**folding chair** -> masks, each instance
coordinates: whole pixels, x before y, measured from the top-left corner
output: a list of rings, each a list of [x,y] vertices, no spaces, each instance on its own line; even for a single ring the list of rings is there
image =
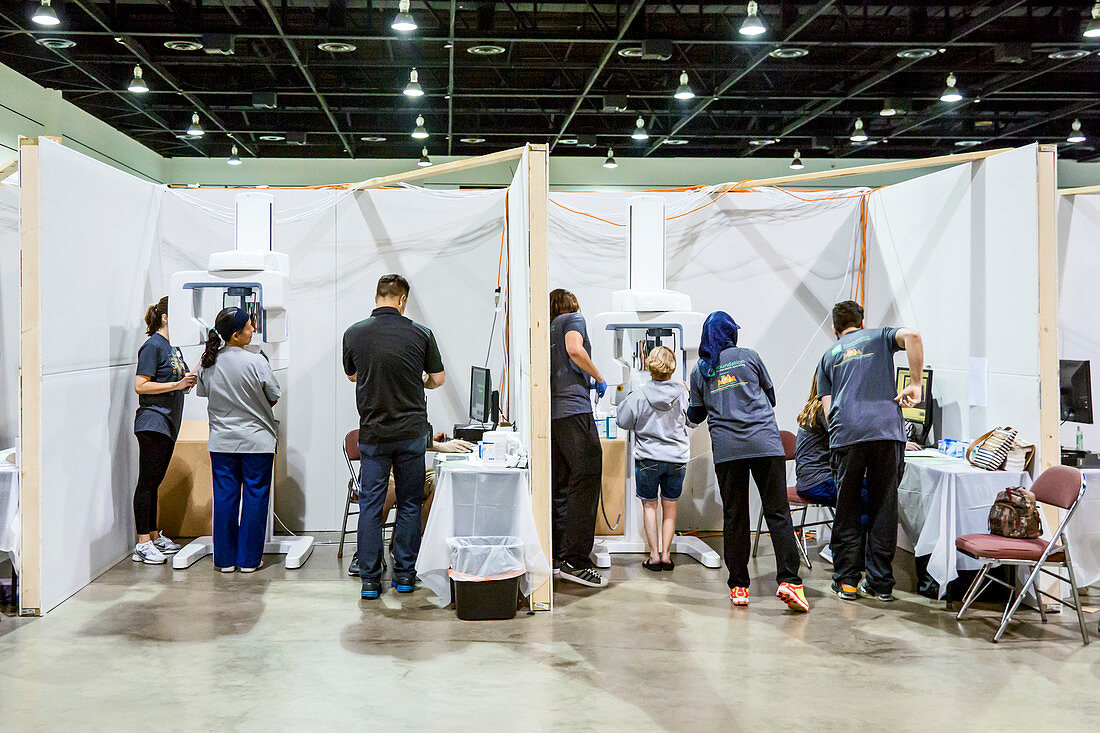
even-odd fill
[[[1067,466],[1054,466],[1044,471],[1036,480],[1031,489],[1039,502],[1066,510],[1065,515],[1050,540],[1038,539],[1014,539],[988,534],[970,534],[956,538],[956,550],[983,563],[982,567],[969,589],[956,619],[960,620],[965,612],[990,582],[996,582],[1009,589],[1010,597],[1003,613],[1000,625],[991,641],[997,643],[1022,602],[1029,587],[1034,590],[1042,622],[1047,621],[1042,595],[1061,603],[1062,599],[1041,590],[1038,583],[1042,572],[1069,584],[1073,602],[1071,606],[1076,610],[1084,645],[1090,644],[1065,534],[1065,530],[1084,494],[1086,484],[1079,470]],[[989,574],[989,570],[1002,565],[1029,567],[1030,572],[1021,589]],[[1050,565],[1061,566],[1066,569],[1068,577],[1061,576],[1058,572],[1047,569]]]
[[[787,487],[787,496],[792,516],[796,540],[801,558],[808,569],[812,569],[812,563],[808,555],[804,532],[806,528],[832,524],[832,519],[813,522],[806,522],[808,510],[812,508],[826,510],[831,517],[835,517],[832,507],[808,502],[800,497],[794,487]],[[796,435],[789,431],[779,431],[785,453],[785,459],[789,461],[794,460],[795,456]],[[756,557],[760,538],[764,522],[763,511],[761,511],[756,532],[752,553],[752,557]],[[795,521],[795,512],[801,510],[801,521]]]
[[[338,548],[338,558],[342,558],[342,553],[347,533],[355,534],[357,530],[348,531],[347,526],[348,519],[354,515],[358,515],[359,481],[359,476],[353,461],[357,463],[360,459],[358,444],[358,429],[347,433],[344,439],[342,449],[350,475],[347,487],[347,493],[340,538]],[[356,510],[352,513],[351,508],[354,503]]]

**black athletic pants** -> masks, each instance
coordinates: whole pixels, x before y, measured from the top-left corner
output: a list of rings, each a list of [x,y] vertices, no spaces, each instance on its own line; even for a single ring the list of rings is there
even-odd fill
[[[592,413],[584,413],[551,420],[552,480],[552,537],[554,562],[567,562],[576,567],[591,567],[590,555],[592,551],[598,508],[602,487],[602,450]]]
[[[729,574],[728,587],[748,587],[750,583],[748,564],[750,552],[749,483],[750,472],[760,495],[763,513],[770,535],[777,563],[776,577],[777,583],[789,582],[797,585],[803,583],[798,573],[799,557],[786,490],[785,458],[779,456],[733,460],[716,463],[715,468],[722,500],[724,521],[723,538],[725,560]]]
[[[146,534],[158,530],[157,514],[159,487],[164,478],[174,449],[174,440],[168,436],[154,431],[138,431],[136,435],[139,447],[139,474],[133,502],[137,535]]]
[[[892,563],[896,550],[898,519],[897,491],[903,466],[904,443],[893,441],[867,441],[832,450],[832,464],[838,492],[831,542],[834,568],[834,581],[843,585],[856,586],[862,573],[865,568],[868,587],[876,593],[890,593],[894,586]],[[864,475],[867,481],[867,532],[861,529],[861,499]]]

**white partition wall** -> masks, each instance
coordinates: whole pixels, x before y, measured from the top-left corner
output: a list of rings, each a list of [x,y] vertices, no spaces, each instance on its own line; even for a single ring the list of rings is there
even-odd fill
[[[15,185],[0,182],[0,449],[14,447],[18,431],[18,418],[19,404],[18,395],[20,282],[19,271],[19,188]]]
[[[1100,311],[1100,193],[1061,195],[1058,207],[1059,269],[1059,354],[1062,359],[1090,361],[1093,381],[1093,400],[1094,420],[1100,420],[1100,409],[1096,401],[1100,379],[1100,331],[1097,325],[1097,315]],[[1067,423],[1061,426],[1061,444],[1068,447],[1075,446],[1078,426],[1083,430],[1085,448],[1100,451],[1100,424]]]
[[[923,335],[927,367],[934,369],[933,392],[942,409],[943,418],[938,437],[969,440],[1000,424],[1018,428],[1021,440],[1038,444],[1041,437],[1039,402],[1039,301],[1037,193],[1037,147],[1029,146],[934,173],[876,191],[869,200],[871,244],[867,272],[867,325],[902,325],[919,329]]]

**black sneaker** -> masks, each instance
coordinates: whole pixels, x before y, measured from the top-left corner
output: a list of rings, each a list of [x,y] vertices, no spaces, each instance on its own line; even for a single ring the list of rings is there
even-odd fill
[[[593,568],[589,567],[576,567],[568,562],[561,562],[559,576],[562,580],[566,580],[590,587],[605,587],[608,581]]]
[[[403,576],[399,575],[394,575],[390,584],[400,593],[412,593],[415,589],[415,583],[416,579],[414,575]]]
[[[860,597],[868,598],[872,598],[881,602],[892,602],[896,600],[892,592],[882,593],[877,593],[871,590],[865,578],[858,586],[857,592]]]
[[[356,551],[353,555],[348,568],[348,575],[352,577],[358,577],[360,573],[359,571],[358,556]]]
[[[857,600],[859,596],[856,588],[846,585],[842,585],[833,580],[831,588],[841,600],[852,601]]]
[[[377,599],[380,595],[382,587],[380,580],[375,579],[373,580],[363,580],[362,582],[361,599]]]

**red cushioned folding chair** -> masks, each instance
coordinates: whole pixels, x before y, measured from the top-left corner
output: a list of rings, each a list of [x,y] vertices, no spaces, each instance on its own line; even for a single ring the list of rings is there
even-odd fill
[[[982,562],[982,568],[967,592],[962,607],[955,618],[960,619],[981,592],[993,581],[1009,589],[1010,597],[1003,613],[1000,625],[992,639],[994,643],[999,641],[1007,626],[1023,601],[1029,587],[1034,590],[1042,622],[1047,622],[1042,595],[1060,603],[1065,601],[1040,589],[1040,574],[1044,573],[1069,584],[1072,597],[1072,607],[1076,610],[1083,641],[1087,646],[1089,639],[1065,534],[1065,530],[1084,494],[1085,484],[1082,475],[1077,469],[1066,466],[1054,466],[1042,472],[1031,488],[1037,501],[1066,510],[1065,515],[1050,540],[1038,539],[1016,539],[988,534],[970,534],[956,538],[957,551]],[[989,574],[990,570],[1002,565],[1030,567],[1029,575],[1018,593],[1015,587]],[[1068,577],[1064,577],[1050,566],[1065,567]]]

